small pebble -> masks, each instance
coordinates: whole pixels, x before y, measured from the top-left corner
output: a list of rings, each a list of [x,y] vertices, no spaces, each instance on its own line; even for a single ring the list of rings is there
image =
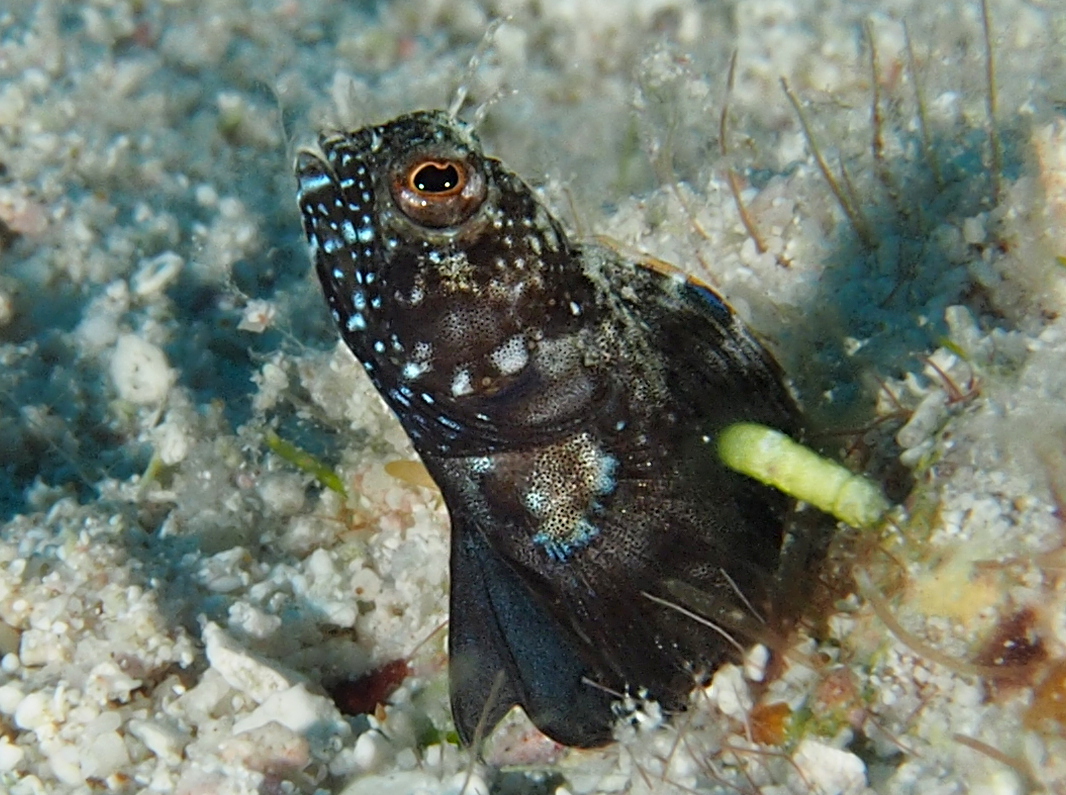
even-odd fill
[[[140,405],[151,405],[160,403],[166,398],[174,379],[174,374],[168,364],[166,356],[160,348],[132,334],[126,334],[119,337],[113,352],[110,369],[112,380],[121,398]]]
[[[804,739],[793,755],[792,760],[799,774],[805,790],[822,795],[858,795],[866,788],[866,768],[862,760],[855,754],[832,747],[811,739]]]
[[[18,728],[28,730],[36,729],[52,721],[52,716],[50,711],[51,695],[44,691],[36,691],[24,697],[14,712],[14,723]]]
[[[271,695],[289,690],[293,684],[279,671],[272,667],[265,661],[242,647],[213,622],[208,622],[203,631],[202,638],[205,644],[207,657],[212,666],[231,687],[247,695],[260,705],[267,700]]]
[[[25,750],[19,746],[12,744],[7,737],[0,737],[0,773],[11,772],[18,766],[25,756]]]
[[[711,700],[724,715],[740,720],[745,719],[751,709],[753,702],[749,688],[744,678],[742,669],[736,665],[728,664],[719,668],[713,677],[707,692]]]

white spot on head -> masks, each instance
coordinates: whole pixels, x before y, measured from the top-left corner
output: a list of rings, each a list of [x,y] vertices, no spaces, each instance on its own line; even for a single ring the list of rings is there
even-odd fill
[[[401,372],[402,376],[405,380],[414,380],[422,375],[430,369],[428,363],[417,361],[409,361],[404,364]]]
[[[468,369],[459,369],[454,374],[451,386],[452,395],[456,397],[464,396],[473,392],[473,388],[471,374]]]
[[[528,362],[529,356],[524,337],[520,334],[510,338],[502,345],[493,351],[490,355],[490,359],[499,372],[504,375],[512,375],[522,370]]]
[[[541,516],[550,503],[549,498],[545,492],[537,489],[531,489],[525,493],[523,501],[527,509],[535,516]]]

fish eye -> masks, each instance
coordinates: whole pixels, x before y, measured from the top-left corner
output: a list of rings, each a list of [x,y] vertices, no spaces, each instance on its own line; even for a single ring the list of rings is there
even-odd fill
[[[458,225],[470,218],[480,207],[486,197],[486,181],[480,170],[468,159],[459,157],[455,158],[423,156],[406,162],[394,173],[391,185],[392,195],[399,209],[410,219],[421,225],[432,228],[443,228]]]

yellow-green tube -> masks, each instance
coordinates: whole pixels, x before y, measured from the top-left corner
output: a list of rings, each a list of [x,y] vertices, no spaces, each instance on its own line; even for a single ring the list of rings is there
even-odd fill
[[[726,466],[806,502],[854,527],[861,528],[874,526],[889,508],[889,504],[876,484],[860,475],[854,474],[840,464],[822,457],[779,431],[755,423],[736,423],[726,428],[718,437],[718,454]]]

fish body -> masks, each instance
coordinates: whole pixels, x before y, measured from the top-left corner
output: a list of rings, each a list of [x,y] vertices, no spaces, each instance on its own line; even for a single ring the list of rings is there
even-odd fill
[[[531,188],[483,150],[470,127],[439,110],[405,115],[386,124],[326,136],[297,158],[298,203],[318,277],[341,335],[402,424],[443,494],[452,525],[449,651],[452,710],[459,737],[469,743],[480,725],[490,728],[514,705],[521,705],[540,730],[567,746],[595,746],[611,741],[617,699],[627,693],[655,698],[667,710],[683,710],[690,689],[737,652],[721,631],[749,641],[755,634],[755,609],[766,605],[779,563],[789,497],[725,467],[714,452],[718,433],[733,422],[757,422],[795,436],[802,421],[777,364],[716,292],[681,275],[639,263],[600,243],[574,243]],[[699,592],[698,610],[685,595]]]

